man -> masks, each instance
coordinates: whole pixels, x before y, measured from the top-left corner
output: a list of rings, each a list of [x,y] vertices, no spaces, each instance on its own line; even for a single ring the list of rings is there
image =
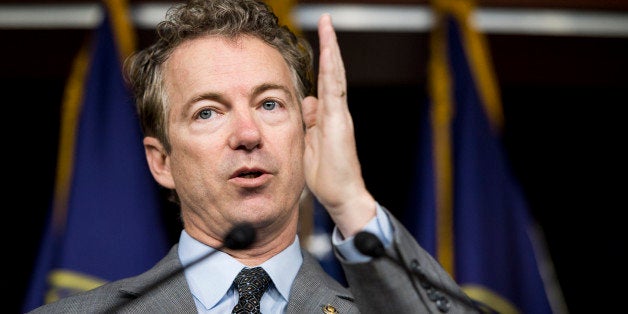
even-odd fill
[[[162,261],[144,274],[114,282],[36,309],[37,313],[109,312],[178,313],[230,313],[246,292],[238,290],[234,281],[241,269],[259,266],[269,275],[255,281],[267,285],[260,300],[251,302],[250,312],[275,313],[373,313],[473,312],[473,306],[439,264],[422,250],[401,224],[377,203],[365,187],[357,155],[351,115],[348,110],[344,67],[330,16],[325,14],[319,20],[320,60],[316,98],[312,74],[312,52],[308,43],[277,24],[277,19],[263,2],[251,0],[198,0],[175,6],[158,28],[159,39],[155,44],[133,56],[125,66],[134,91],[144,134],[146,158],[153,176],[160,185],[172,191],[172,198],[180,205],[183,228],[179,242]],[[326,274],[314,258],[300,247],[297,234],[300,196],[306,186],[326,209],[335,223],[334,248],[343,265],[350,288],[345,288]],[[377,235],[392,258],[375,259],[361,254],[354,245],[354,236],[364,229]],[[251,223],[256,233],[255,241],[243,250],[224,244],[224,236],[241,223]],[[403,267],[421,268],[423,275],[412,274]],[[209,252],[216,252],[199,262],[194,261]],[[182,272],[176,273],[183,265],[192,265]]]

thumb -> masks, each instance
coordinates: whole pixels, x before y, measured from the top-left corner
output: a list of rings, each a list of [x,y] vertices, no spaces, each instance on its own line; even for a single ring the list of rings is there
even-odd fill
[[[316,119],[317,113],[316,115],[318,104],[318,99],[313,96],[307,96],[302,102],[302,108],[303,120],[307,129],[308,129],[316,125]]]

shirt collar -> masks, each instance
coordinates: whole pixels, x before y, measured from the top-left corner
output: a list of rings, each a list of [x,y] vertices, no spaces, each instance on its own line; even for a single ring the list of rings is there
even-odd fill
[[[184,273],[192,294],[208,309],[213,308],[227,293],[231,287],[233,281],[244,265],[226,253],[218,251],[209,257],[186,269]],[[295,279],[303,260],[300,250],[298,235],[290,246],[261,265],[269,275],[273,282],[274,286],[284,299],[288,300],[291,286]],[[184,229],[180,234],[178,253],[182,265],[186,265],[194,261],[198,258],[215,250],[191,237]]]
[[[289,296],[290,290],[303,260],[300,250],[299,238],[297,236],[292,244],[281,252],[265,262],[261,265],[271,278],[275,287],[287,302]]]

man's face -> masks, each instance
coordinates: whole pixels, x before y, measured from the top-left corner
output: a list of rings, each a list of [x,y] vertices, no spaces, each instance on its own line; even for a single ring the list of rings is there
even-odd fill
[[[166,90],[170,109],[168,117],[168,133],[172,148],[171,153],[166,159],[175,188],[181,201],[182,216],[187,229],[194,228],[220,236],[235,223],[245,221],[252,222],[258,227],[279,226],[295,222],[300,194],[304,186],[303,164],[304,134],[301,113],[289,67],[278,51],[256,38],[244,36],[234,40],[218,36],[205,36],[184,43],[175,50],[165,65],[164,73]]]

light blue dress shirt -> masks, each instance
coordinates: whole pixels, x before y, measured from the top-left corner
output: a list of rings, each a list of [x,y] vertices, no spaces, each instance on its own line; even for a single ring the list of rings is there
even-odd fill
[[[184,273],[199,313],[230,313],[238,300],[238,293],[232,283],[238,273],[245,265],[225,253],[219,251],[208,258],[186,269]],[[260,306],[262,314],[285,313],[288,302],[290,290],[303,261],[298,235],[292,244],[284,250],[259,266],[263,267],[272,279],[272,283],[260,301]],[[189,236],[184,229],[180,234],[178,253],[182,264],[186,265],[214,249]],[[393,232],[391,223],[383,209],[377,203],[377,216],[370,221],[364,229],[375,234],[381,239],[385,246],[389,246],[392,242]],[[343,239],[338,230],[335,227],[332,236],[332,243],[349,262],[368,262],[371,258],[360,253],[353,244],[353,238]]]

